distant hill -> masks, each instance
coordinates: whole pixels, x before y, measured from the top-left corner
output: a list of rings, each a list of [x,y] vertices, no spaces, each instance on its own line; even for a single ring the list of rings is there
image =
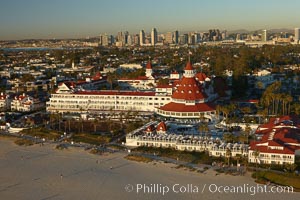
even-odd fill
[[[237,30],[232,30],[228,31],[228,34],[235,33],[245,34],[257,32],[257,33],[261,33],[263,29],[254,30],[250,31],[245,29],[239,29]],[[283,32],[292,33],[292,34],[294,33],[294,29],[283,28],[279,28],[277,29],[268,29],[266,30],[270,33],[278,33]]]
[[[227,31],[228,34],[235,33],[241,33],[239,34],[249,33],[253,31],[249,31],[245,29],[236,29],[238,30],[233,30]]]

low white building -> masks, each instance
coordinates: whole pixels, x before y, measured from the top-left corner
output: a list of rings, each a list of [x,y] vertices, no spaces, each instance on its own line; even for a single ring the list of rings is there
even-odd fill
[[[258,84],[260,81],[262,88],[263,89],[267,87],[267,86],[272,84],[275,81],[272,73],[268,70],[264,69],[265,70],[261,70],[254,74],[254,75],[256,79],[256,85],[257,89],[259,87]]]
[[[183,135],[171,133],[167,131],[166,125],[162,122],[159,123],[155,122],[150,122],[142,127],[126,135],[126,146],[131,147],[146,146],[150,147],[154,147],[173,148],[177,150],[186,151],[199,151],[197,152],[207,151],[210,156],[223,157],[228,156],[228,149],[230,152],[230,157],[234,157],[238,155],[248,156],[248,145],[240,144],[233,144],[229,143],[227,144],[223,142],[217,138],[213,138],[197,135]]]

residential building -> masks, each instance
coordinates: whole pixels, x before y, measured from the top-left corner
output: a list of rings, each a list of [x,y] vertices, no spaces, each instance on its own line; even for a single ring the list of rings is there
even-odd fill
[[[295,157],[300,155],[300,119],[296,116],[282,116],[284,117],[271,118],[269,122],[258,127],[256,134],[259,139],[259,141],[252,142],[250,145],[248,160],[250,163],[269,164],[279,164],[277,165],[294,164],[295,162]]]
[[[39,110],[44,108],[45,106],[45,102],[41,102],[39,99],[35,98],[32,97],[24,94],[17,96],[12,100],[11,105],[11,110],[13,111],[26,112],[30,112]]]

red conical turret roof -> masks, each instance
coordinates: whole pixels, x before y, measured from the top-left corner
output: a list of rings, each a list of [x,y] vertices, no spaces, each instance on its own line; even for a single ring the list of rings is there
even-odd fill
[[[189,78],[183,77],[180,82],[178,86],[175,90],[172,96],[172,98],[176,99],[189,100],[198,100],[202,99],[207,98],[207,95],[202,91],[202,87],[199,82],[196,81],[194,77],[193,78]]]
[[[147,66],[146,64],[146,69],[152,69],[152,66],[151,61],[148,61]]]
[[[190,61],[186,64],[185,69],[186,70],[194,70],[192,65]]]

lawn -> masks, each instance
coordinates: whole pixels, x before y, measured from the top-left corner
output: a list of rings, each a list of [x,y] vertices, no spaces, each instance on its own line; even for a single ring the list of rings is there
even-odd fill
[[[26,139],[18,139],[14,141],[14,143],[20,146],[30,146],[34,144],[34,142],[30,140]]]
[[[148,163],[152,161],[154,161],[150,158],[145,157],[138,155],[128,155],[123,158],[133,161],[142,162]]]
[[[177,159],[181,161],[197,164],[210,164],[218,158],[214,158],[209,156],[207,153],[208,152],[199,152],[191,151],[193,152],[187,151],[181,151],[169,148],[162,148],[144,147],[138,147],[134,149],[133,150],[133,151],[145,153],[150,154],[154,154],[163,157],[171,158],[177,160]]]
[[[39,138],[44,138],[50,140],[56,140],[60,138],[60,135],[63,134],[56,131],[49,130],[45,128],[41,127],[36,128],[26,129],[25,129],[20,132],[25,135],[29,135],[35,137],[35,136]]]
[[[299,191],[300,189],[300,176],[298,175],[293,174],[289,173],[277,173],[270,171],[259,171],[257,175],[258,179],[258,181],[265,182],[269,181],[276,184],[286,186],[293,186],[293,188]],[[256,178],[256,174],[255,173],[251,176],[254,178]]]
[[[91,144],[98,145],[109,143],[111,141],[111,137],[103,135],[89,134],[79,133],[81,134],[74,134],[71,138],[73,141],[78,143],[79,142]]]

